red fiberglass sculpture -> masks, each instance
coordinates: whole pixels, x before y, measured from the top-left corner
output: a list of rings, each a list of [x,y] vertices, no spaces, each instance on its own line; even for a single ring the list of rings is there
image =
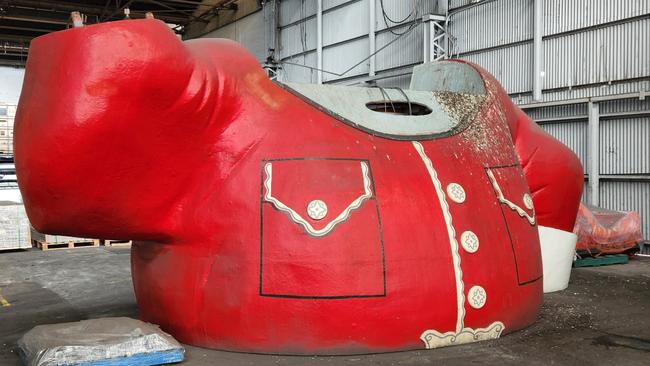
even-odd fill
[[[237,43],[218,39],[201,39],[182,42],[158,20],[128,20],[67,30],[38,37],[31,45],[15,129],[15,161],[19,180],[30,221],[41,232],[90,237],[133,239],[132,273],[141,319],[157,324],[185,343],[217,349],[288,354],[335,354],[429,348],[493,339],[534,323],[542,301],[542,274],[537,224],[571,232],[582,189],[582,168],[574,153],[533,124],[513,103],[495,79],[480,67],[460,61],[433,63],[415,67],[410,90],[317,85],[279,84],[269,81],[255,59]]]

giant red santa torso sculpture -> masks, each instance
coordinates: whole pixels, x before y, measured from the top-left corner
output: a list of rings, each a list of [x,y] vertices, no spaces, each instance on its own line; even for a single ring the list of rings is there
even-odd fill
[[[420,100],[430,113],[422,116],[391,116],[375,111],[378,123],[335,101],[349,88],[290,85],[282,87],[268,81],[254,59],[234,42],[202,39],[182,44],[158,21],[125,21],[64,31],[39,38],[32,43],[16,126],[16,166],[31,223],[40,231],[87,236],[135,239],[132,255],[133,277],[141,318],[158,324],[185,343],[228,350],[298,354],[367,352],[436,347],[492,339],[533,323],[542,303],[542,275],[537,222],[570,232],[582,187],[582,169],[572,153],[530,122],[512,103],[493,77],[474,65],[451,62],[423,66],[421,82],[413,81],[415,92],[369,90],[368,99],[384,94],[397,103],[400,95]],[[429,74],[446,76],[447,81],[422,81]]]

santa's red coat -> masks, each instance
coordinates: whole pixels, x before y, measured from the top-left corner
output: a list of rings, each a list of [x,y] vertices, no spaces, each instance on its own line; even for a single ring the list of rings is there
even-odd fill
[[[471,122],[449,136],[404,141],[370,134],[322,111],[269,80],[250,54],[232,41],[208,39],[180,42],[161,21],[119,21],[40,36],[32,42],[15,128],[15,163],[29,218],[38,231],[80,236],[135,240],[132,255],[133,278],[141,319],[157,324],[185,343],[226,350],[301,354],[387,351],[442,346],[493,338],[534,323],[542,301],[542,271],[536,224],[571,230],[582,188],[582,169],[574,154],[540,129],[516,108],[493,77],[473,64],[484,82],[485,97]],[[525,197],[532,192],[534,207]]]

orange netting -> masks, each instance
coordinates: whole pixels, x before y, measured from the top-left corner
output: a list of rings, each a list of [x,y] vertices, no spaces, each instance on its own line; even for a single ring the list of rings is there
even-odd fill
[[[577,250],[586,250],[594,254],[611,254],[624,252],[643,240],[643,235],[641,229],[641,220],[638,212],[632,211],[628,212],[611,210],[589,205],[585,205],[581,203],[573,232],[578,236]]]

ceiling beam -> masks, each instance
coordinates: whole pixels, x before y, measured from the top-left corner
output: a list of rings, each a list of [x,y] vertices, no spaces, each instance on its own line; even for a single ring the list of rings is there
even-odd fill
[[[0,51],[0,58],[6,56],[12,56],[26,58],[28,54],[27,52],[5,52],[1,50]]]
[[[9,5],[28,7],[45,11],[55,11],[67,13],[74,11],[78,11],[84,13],[100,14],[103,9],[103,6],[94,6],[87,4],[83,5],[75,3],[62,2],[58,1],[54,2],[33,0],[12,0]]]
[[[47,18],[43,17],[35,17],[19,15],[0,15],[0,20],[6,19],[7,20],[12,20],[28,22],[40,23],[65,25],[69,24],[69,22],[58,19]]]
[[[4,34],[0,34],[0,42],[9,41],[9,42],[24,43],[29,43],[35,37]]]
[[[26,62],[24,61],[4,60],[0,58],[0,66],[11,67],[20,67],[20,68],[24,67]]]
[[[9,26],[0,24],[0,29],[7,29],[12,30],[27,31],[41,33],[48,33],[52,32],[57,30],[55,30],[38,28],[25,27],[13,26]]]
[[[26,8],[43,11],[56,12],[68,14],[73,11],[78,11],[89,16],[98,17],[104,14],[104,20],[124,17],[122,12],[125,7],[133,6],[135,3],[142,4],[153,4],[165,8],[177,11],[179,15],[160,14],[156,14],[156,9],[138,10],[140,9],[131,9],[131,14],[143,14],[147,11],[151,11],[155,14],[157,18],[171,23],[184,23],[188,21],[189,16],[185,15],[185,12],[190,12],[195,9],[175,8],[160,4],[155,4],[156,2],[146,0],[134,1],[128,1],[122,6],[111,13],[107,14],[107,9],[103,6],[96,6],[88,4],[78,4],[66,2],[52,2],[33,0],[13,0],[9,3],[9,7],[20,8]]]

